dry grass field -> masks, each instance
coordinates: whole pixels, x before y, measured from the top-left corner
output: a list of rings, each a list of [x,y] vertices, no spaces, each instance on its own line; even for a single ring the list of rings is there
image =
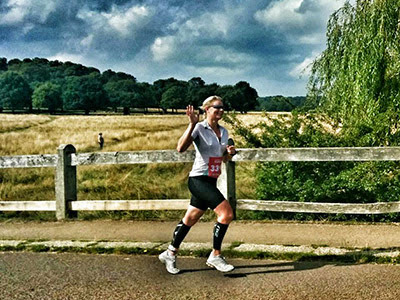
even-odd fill
[[[59,144],[73,144],[79,152],[90,152],[98,150],[97,139],[98,132],[102,132],[105,139],[105,151],[131,151],[140,150],[173,149],[176,143],[175,139],[186,126],[186,116],[161,116],[157,115],[141,116],[50,116],[25,115],[1,115],[0,128],[0,155],[14,155],[55,153]]]
[[[73,144],[79,152],[91,152],[100,151],[97,142],[97,134],[102,131],[105,141],[103,152],[175,149],[177,141],[188,125],[186,115],[138,115],[124,116],[120,115],[108,116],[61,116],[39,115],[22,115],[0,114],[0,156],[36,154],[54,154],[59,144]],[[187,187],[187,177],[192,164],[179,164],[120,165],[110,166],[90,166],[78,168],[78,199],[84,200],[127,199],[177,199],[190,197]],[[34,168],[30,169],[0,169],[0,200],[54,200],[54,170],[50,168]],[[253,173],[254,164],[240,163],[237,170],[237,192],[239,198],[254,198],[255,177]],[[244,122],[256,122],[260,120],[260,115],[254,114],[241,116]]]

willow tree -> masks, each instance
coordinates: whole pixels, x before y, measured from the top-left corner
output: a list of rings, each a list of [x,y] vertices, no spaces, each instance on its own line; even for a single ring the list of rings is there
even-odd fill
[[[400,136],[398,131],[400,102],[400,0],[358,0],[353,6],[347,1],[344,6],[331,15],[327,27],[327,49],[314,61],[308,87],[310,99],[317,107],[343,126],[343,134],[350,133],[359,140],[359,145],[380,145],[399,144]]]
[[[331,16],[327,28],[327,46],[319,58],[315,60],[310,78],[308,104],[314,104],[320,113],[303,115],[297,111],[292,112],[292,118],[278,117],[249,126],[244,125],[237,119],[228,114],[226,121],[231,125],[236,136],[241,136],[237,143],[247,147],[324,147],[400,145],[400,135],[397,126],[399,122],[400,84],[400,55],[399,26],[400,0],[359,0],[353,6],[348,2]],[[258,164],[256,170],[257,185],[255,190],[257,199],[271,199],[283,201],[347,203],[367,203],[397,201],[400,197],[400,162],[268,162]],[[382,215],[378,217],[333,215],[329,216],[307,215],[300,214],[294,216],[280,215],[276,217],[291,217],[309,220],[313,218],[331,218],[339,220],[400,220],[400,215]],[[342,130],[337,131],[319,121],[325,116],[341,125]],[[267,214],[256,217],[269,217]]]

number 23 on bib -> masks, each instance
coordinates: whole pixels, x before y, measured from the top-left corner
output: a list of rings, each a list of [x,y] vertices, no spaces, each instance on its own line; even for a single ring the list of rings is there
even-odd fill
[[[221,173],[221,171],[222,157],[211,157],[209,158],[208,171],[208,175],[209,177],[218,178]]]

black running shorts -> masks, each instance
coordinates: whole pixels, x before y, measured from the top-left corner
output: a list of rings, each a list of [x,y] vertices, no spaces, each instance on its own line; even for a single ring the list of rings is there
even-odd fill
[[[190,204],[191,205],[197,208],[205,211],[209,208],[214,209],[222,202],[226,199],[222,194],[217,187],[217,179],[207,176],[197,176],[195,177],[189,177],[188,184],[189,189],[192,194]]]

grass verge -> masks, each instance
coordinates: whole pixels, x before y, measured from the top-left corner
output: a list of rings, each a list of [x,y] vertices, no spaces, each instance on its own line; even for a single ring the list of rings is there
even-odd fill
[[[256,250],[252,251],[239,251],[235,249],[242,244],[239,242],[233,242],[228,248],[224,250],[224,256],[228,258],[257,259],[282,260],[297,262],[324,262],[335,263],[358,264],[374,263],[383,264],[400,264],[400,258],[399,249],[381,249],[381,253],[377,254],[379,250],[361,249],[354,249],[344,254],[332,254],[320,255],[310,252],[297,252],[286,251],[278,252],[260,251]],[[138,255],[159,255],[165,248],[163,243],[147,247],[133,246],[104,246],[96,245],[96,242],[86,246],[56,246],[49,244],[39,244],[25,241],[18,244],[0,244],[0,252],[18,252],[23,251],[39,253],[47,252],[56,253],[73,253],[96,254]],[[182,249],[179,255],[184,256],[207,258],[210,252],[210,248],[201,248],[199,249]],[[381,254],[386,252],[386,256]]]

